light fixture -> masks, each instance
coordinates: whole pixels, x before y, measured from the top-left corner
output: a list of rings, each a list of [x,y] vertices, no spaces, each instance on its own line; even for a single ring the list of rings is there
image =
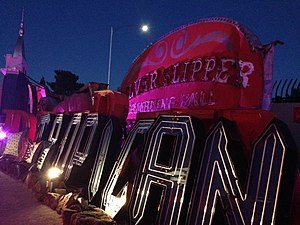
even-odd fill
[[[127,200],[127,193],[128,183],[126,183],[124,187],[122,189],[118,195],[119,196],[110,195],[109,201],[105,207],[105,212],[112,217],[114,217],[120,210],[125,204]]]
[[[5,131],[1,130],[4,128],[0,127],[0,140],[1,140],[5,139],[7,135]]]
[[[147,32],[149,30],[149,26],[147,25],[143,25],[142,24],[141,29],[143,32]]]
[[[107,84],[108,84],[107,88],[109,89],[110,84],[111,70],[112,52],[113,40],[113,36],[115,32],[123,28],[141,27],[140,28],[142,32],[148,32],[149,28],[149,26],[147,25],[141,25],[143,26],[135,25],[127,25],[118,27],[115,30],[113,26],[111,26],[110,31],[110,37],[109,52],[108,67]]]
[[[52,167],[48,170],[47,175],[48,179],[51,180],[57,178],[61,175],[62,171],[58,168],[56,167]]]

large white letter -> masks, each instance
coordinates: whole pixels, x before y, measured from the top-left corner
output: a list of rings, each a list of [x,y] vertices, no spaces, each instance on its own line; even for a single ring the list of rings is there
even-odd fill
[[[235,140],[230,139],[235,135],[234,126],[225,120],[219,122],[212,131],[207,139],[202,160],[201,167],[196,185],[196,190],[191,203],[192,208],[188,224],[198,225],[211,224],[213,220],[217,201],[219,199],[226,219],[228,224],[235,225],[256,225],[275,224],[275,218],[282,173],[286,150],[275,124],[271,124],[254,146],[248,178],[245,190],[241,184],[236,168],[232,159],[232,155],[243,149],[235,149],[231,147]]]
[[[191,172],[189,167],[192,159],[194,159],[193,151],[197,134],[193,126],[191,117],[187,116],[160,116],[154,123],[149,130],[148,137],[138,176],[135,181],[130,206],[130,224],[154,224],[167,225],[180,224],[179,219],[186,216],[185,210],[188,206],[189,198],[185,200],[186,194],[186,190],[189,184],[188,179]]]

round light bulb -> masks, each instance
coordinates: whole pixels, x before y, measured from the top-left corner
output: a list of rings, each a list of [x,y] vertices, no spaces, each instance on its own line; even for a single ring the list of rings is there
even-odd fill
[[[141,28],[141,29],[143,32],[147,32],[149,29],[148,25],[143,25]]]
[[[49,180],[57,178],[61,175],[62,171],[58,168],[54,167],[52,167],[48,170],[48,174],[47,174],[49,179],[51,179]]]

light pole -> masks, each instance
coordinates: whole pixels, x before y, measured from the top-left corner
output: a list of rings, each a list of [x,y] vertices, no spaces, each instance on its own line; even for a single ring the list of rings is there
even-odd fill
[[[121,26],[114,29],[112,25],[110,28],[110,38],[109,51],[108,68],[107,81],[108,87],[109,89],[111,73],[112,57],[112,52],[113,38],[114,32],[115,32],[123,28],[137,27],[141,27],[140,28],[142,32],[147,32],[149,29],[148,25],[141,25],[143,26],[135,25],[124,25],[126,26]]]

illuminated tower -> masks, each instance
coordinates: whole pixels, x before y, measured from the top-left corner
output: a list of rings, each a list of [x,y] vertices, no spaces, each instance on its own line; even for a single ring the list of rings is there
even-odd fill
[[[16,44],[13,54],[6,54],[6,67],[3,71],[3,68],[2,70],[5,74],[3,75],[10,74],[21,74],[19,73],[27,74],[27,70],[28,68],[25,56],[24,39],[24,10],[22,14],[22,19],[20,24],[19,35]]]
[[[24,39],[24,11],[23,9],[21,22],[20,24],[19,33],[16,44],[13,54],[6,54],[5,59],[6,57],[6,64],[5,68],[2,68],[1,71],[4,75],[3,78],[1,96],[1,110],[21,110],[29,113],[29,91],[28,86],[29,84],[27,76],[26,77],[28,68],[27,63],[25,56]]]

